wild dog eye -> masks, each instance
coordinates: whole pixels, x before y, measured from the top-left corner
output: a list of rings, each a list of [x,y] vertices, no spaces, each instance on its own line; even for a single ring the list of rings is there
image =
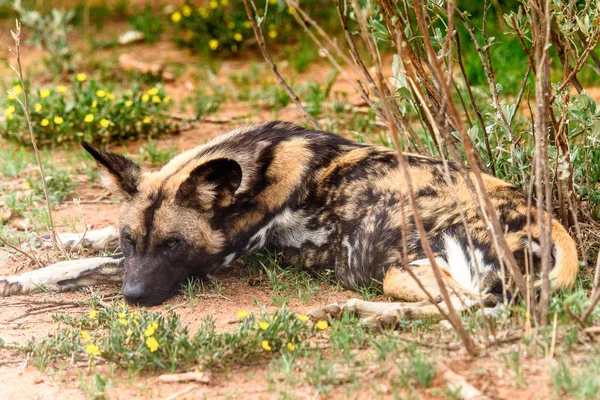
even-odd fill
[[[165,242],[165,246],[170,249],[172,249],[176,247],[179,243],[179,240],[177,239],[170,239]]]
[[[133,246],[134,244],[134,242],[131,236],[127,235],[123,237],[123,239],[128,246]]]

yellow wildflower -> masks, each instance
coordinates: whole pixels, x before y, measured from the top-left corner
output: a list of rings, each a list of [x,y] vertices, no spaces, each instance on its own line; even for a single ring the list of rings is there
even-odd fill
[[[40,112],[42,109],[42,105],[40,103],[36,103],[34,107],[34,108],[36,112]]]
[[[291,352],[293,352],[295,349],[295,347],[293,343],[289,342],[288,341],[287,346],[288,350]]]
[[[243,40],[243,37],[241,33],[234,33],[233,37],[235,41],[240,42]]]
[[[208,43],[210,49],[214,51],[215,50],[218,48],[219,44],[218,40],[214,39],[210,39]]]
[[[114,100],[115,98],[115,97],[112,93],[108,92],[106,94],[106,98],[109,100]]]
[[[176,11],[171,16],[171,20],[176,23],[177,23],[181,20],[182,16],[180,12]]]
[[[125,102],[125,106],[127,107],[131,107],[133,105],[133,101],[132,100],[128,100]]]
[[[262,348],[267,351],[271,351],[272,349],[269,344],[267,340],[263,340],[261,343]]]
[[[206,19],[208,17],[208,13],[205,7],[199,7],[198,10],[198,12],[203,19]]]
[[[101,90],[97,90],[95,93],[97,97],[102,98],[106,96],[106,92],[105,91],[100,89]]]
[[[243,24],[244,28],[248,28],[247,29],[252,27],[252,23],[249,21],[245,21]]]
[[[248,316],[248,312],[246,310],[242,310],[237,313],[237,317],[241,319],[246,318]]]
[[[277,0],[269,0],[269,4],[271,4],[272,5],[277,3]]]
[[[163,102],[167,102],[172,98],[168,95],[163,98]]]
[[[271,30],[268,32],[268,36],[272,39],[275,39],[277,36],[277,31],[273,30]]]
[[[128,328],[127,332],[126,330],[126,334],[129,336],[132,335],[133,331],[132,332],[131,328]]]
[[[147,116],[145,117],[144,117],[142,122],[145,124],[150,124],[151,122],[151,117]]]
[[[59,93],[63,93],[67,91],[67,87],[63,85],[59,85],[58,87],[57,85],[57,92]]]
[[[182,14],[186,17],[189,17],[191,15],[192,11],[191,7],[187,5],[184,5],[181,10]]]
[[[104,128],[106,128],[110,125],[110,121],[106,119],[105,120],[104,118],[99,121],[100,125]]]
[[[97,100],[94,100],[91,105],[91,108],[94,109],[96,108],[98,103]]]
[[[148,94],[144,94],[143,96],[142,94],[141,100],[144,102],[148,102],[150,97],[149,96]]]
[[[127,313],[121,312],[118,313],[118,318],[123,319],[125,319],[127,315],[125,314]]]
[[[292,7],[288,8],[288,14],[292,15],[296,14],[296,9],[294,8],[290,8]]]
[[[97,317],[97,313],[96,310],[92,309],[92,311],[91,309],[88,315],[89,318],[94,319]]]
[[[16,110],[15,106],[10,105],[12,106],[7,107],[4,112],[5,116],[12,116],[12,115]]]
[[[90,343],[86,345],[85,350],[86,353],[91,355],[94,356],[99,356],[100,354],[99,347],[92,343]]]
[[[158,328],[158,324],[156,321],[152,323],[151,326],[156,330]]]
[[[84,118],[84,122],[89,123],[93,122],[94,120],[94,115],[92,114],[87,114]]]
[[[146,346],[151,350],[149,351],[153,352],[157,351],[159,344],[157,340],[153,337],[149,337],[146,341]]]
[[[15,97],[12,93],[8,93],[8,99],[10,100],[14,100],[15,98]]]
[[[227,6],[229,4],[229,0],[222,0],[220,1],[222,6]]]
[[[308,316],[303,314],[300,314],[297,316],[300,321],[304,322],[308,321],[309,317]]]
[[[40,121],[40,125],[43,127],[45,127],[49,125],[49,120],[47,119],[43,119]]]
[[[86,81],[87,79],[87,75],[84,73],[78,73],[76,76],[77,81],[82,82]]]
[[[28,190],[31,189],[31,185],[30,182],[25,181],[23,185],[24,189]]]
[[[46,97],[50,96],[51,92],[49,89],[43,89],[41,90],[40,91],[40,97],[43,98],[48,98]]]
[[[259,325],[262,330],[264,330],[268,329],[269,325],[269,323],[265,321],[261,321],[260,323],[259,321]]]
[[[22,93],[22,88],[20,84],[16,84],[18,85],[13,86],[12,90],[11,90],[13,94],[17,96]]]
[[[64,119],[60,116],[55,116],[53,120],[53,122],[57,125],[59,125],[63,123],[64,121]]]
[[[160,103],[161,101],[160,97],[158,95],[154,95],[153,97],[152,95],[152,102],[155,103]]]
[[[324,320],[319,320],[315,325],[318,329],[323,330],[325,330],[328,326],[328,322]]]
[[[144,332],[144,336],[148,337],[152,336],[155,332],[155,328],[151,325],[152,326],[148,326]]]
[[[127,321],[125,319],[121,318],[120,317],[119,322],[120,324],[124,326],[127,325]]]
[[[211,0],[209,4],[209,6],[211,9],[215,9],[218,8],[218,4],[219,5],[217,1],[215,0]]]
[[[90,335],[87,331],[84,330],[80,332],[80,337],[85,341],[86,341],[90,340],[91,336]]]
[[[150,89],[146,92],[150,95],[157,95],[159,93],[159,89],[155,87],[154,87]]]
[[[234,29],[235,27],[235,23],[231,21],[229,23],[228,21],[227,27],[230,29]]]

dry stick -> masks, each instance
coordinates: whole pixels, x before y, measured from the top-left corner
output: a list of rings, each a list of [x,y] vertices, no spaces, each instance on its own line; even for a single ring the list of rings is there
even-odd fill
[[[378,86],[364,64],[360,56],[348,27],[346,14],[348,10],[347,0],[344,0],[344,11],[342,11],[340,1],[336,0],[338,13],[343,27],[346,39],[350,47],[350,52],[355,64],[379,99],[383,99],[390,94],[386,85],[383,89]],[[365,32],[361,27],[361,32],[366,43],[368,51],[373,63],[376,64],[378,60],[373,47],[369,45],[368,32],[365,36]],[[381,109],[377,109],[376,112],[380,113],[383,120],[387,120],[389,123],[394,124],[398,131],[405,132],[393,114],[390,120]],[[424,148],[423,144],[406,121],[403,120],[404,126],[409,132],[419,147]],[[400,111],[394,103],[395,110],[397,114],[401,115]]]
[[[591,53],[590,51],[590,56],[598,68],[600,68],[600,59],[597,54],[593,50]],[[586,46],[588,46],[588,40],[585,36],[582,31],[578,29],[577,31],[580,41]]]
[[[258,26],[255,18],[248,2],[248,0],[243,0],[246,11],[253,28],[254,33],[261,51],[265,60],[270,67],[277,80],[284,89],[296,106],[315,129],[319,130],[320,128],[319,124],[313,116],[309,114],[301,103],[298,97],[279,73],[276,66],[272,60],[266,46],[265,40],[261,30]]]
[[[600,300],[600,290],[596,290],[592,297],[590,301],[590,305],[588,307],[581,317],[581,320],[585,323],[587,323],[587,321],[596,306]]]
[[[458,33],[455,36],[457,48],[457,59],[460,70],[462,75],[465,82],[465,87],[472,107],[475,112],[478,121],[484,137],[486,148],[490,162],[492,173],[495,177],[496,173],[495,166],[493,160],[493,156],[489,139],[489,136],[486,129],[484,121],[478,106],[476,104],[470,85],[466,71],[463,62],[461,52],[460,39]]]
[[[27,257],[41,268],[43,265],[33,254],[29,254],[20,249],[15,246],[14,246],[4,239],[4,238],[0,237],[0,241],[5,245],[16,251],[21,254]]]
[[[600,281],[600,251],[597,256],[597,260],[596,264],[594,277],[593,284],[593,288],[592,297],[598,289],[598,288]]]
[[[591,342],[595,342],[595,339],[592,333],[586,332],[586,327],[587,329],[586,323],[583,319],[579,318],[575,313],[573,313],[570,307],[569,303],[566,303],[566,310],[570,317],[574,320],[581,330],[583,332],[587,335]],[[557,314],[555,312],[555,319]]]
[[[332,64],[353,87],[370,107],[382,120],[386,119],[383,111],[370,98],[368,94],[364,89],[360,80],[355,81],[349,77],[347,73],[340,65],[311,30],[308,27],[307,23],[316,30],[319,35],[325,39],[329,45],[342,60],[348,65],[353,65],[352,61],[339,49],[330,37],[307,13],[303,11],[295,1],[291,0],[285,0],[288,5],[298,12],[293,14],[296,20],[318,47],[325,50],[327,58]],[[414,142],[409,142],[411,146],[416,146],[416,150],[420,152],[425,152],[425,146],[401,113],[397,109],[403,130],[408,131]],[[359,64],[353,63],[357,68],[359,73],[361,72]],[[395,117],[394,123],[399,126]]]
[[[472,236],[468,228],[468,225],[465,213],[465,207],[458,198],[456,190],[452,190],[453,198],[458,210],[462,224],[466,234],[468,244],[470,251],[474,254],[476,249],[472,240]],[[441,145],[438,145],[444,168],[444,177],[449,188],[455,188],[455,186],[450,175],[448,161],[442,152]],[[425,115],[430,121],[433,128],[433,133],[437,138],[436,143],[441,143],[440,130],[436,124],[438,124],[428,108],[424,106]],[[412,87],[414,93],[423,104],[425,101],[422,94],[413,79],[415,74],[411,74],[408,80]],[[475,258],[475,267],[476,277],[479,283],[481,283],[481,278],[479,262]],[[484,309],[483,298],[481,292],[479,292],[479,300],[481,309]],[[486,334],[485,337],[489,345],[489,335]],[[474,319],[475,323],[479,326],[478,322]],[[487,330],[487,325],[484,325],[485,330]]]
[[[502,109],[500,102],[496,85],[495,74],[486,58],[486,51],[482,49],[476,37],[472,27],[471,27],[466,19],[460,11],[457,14],[461,20],[469,35],[476,49],[486,76],[487,81],[497,114],[505,126],[511,137],[511,152],[514,153],[512,148],[517,143],[514,143],[514,133]]]
[[[444,281],[442,273],[436,261],[431,247],[418,209],[418,205],[415,196],[413,183],[409,171],[408,163],[405,158],[393,123],[389,125],[392,132],[390,136],[396,148],[401,171],[404,177],[406,183],[409,202],[413,211],[413,216],[419,235],[421,245],[427,257],[431,264],[440,292],[448,310],[448,319],[461,339],[468,353],[473,356],[477,356],[477,349],[474,342],[465,328],[458,314],[454,308]],[[358,4],[356,0],[352,0],[356,18],[362,31],[367,32],[366,22]],[[389,107],[387,98],[382,98],[381,102],[388,118],[391,119],[392,115]],[[379,78],[380,92],[383,92],[383,77],[380,69],[377,73]],[[368,34],[365,38],[368,44],[369,49],[373,44],[368,41],[369,37]]]
[[[454,120],[464,146],[467,159],[472,168],[472,173],[475,178],[477,191],[474,199],[480,204],[482,217],[488,221],[488,228],[498,252],[499,256],[505,258],[507,265],[518,289],[523,293],[527,293],[524,279],[522,274],[518,267],[516,260],[502,232],[497,213],[490,199],[487,195],[482,175],[475,157],[475,150],[453,101],[451,102],[450,89],[444,85],[445,81],[442,80],[442,89],[447,95],[450,115]],[[429,56],[439,76],[443,75],[434,50],[429,33],[425,24],[418,0],[413,0],[413,4],[417,18]],[[465,181],[470,181],[469,177],[465,175]]]
[[[355,90],[359,93],[364,101],[383,119],[384,119],[382,111],[380,110],[370,98],[368,94],[364,89],[359,79],[356,83],[341,66],[320,41],[307,26],[307,23],[316,28],[320,35],[325,38],[330,45],[343,60],[348,65],[352,65],[351,60],[340,51],[331,40],[327,34],[301,9],[297,3],[291,0],[286,0],[287,5],[295,10],[294,16],[297,22],[302,26],[304,30],[318,47],[325,50],[326,56],[331,63],[342,75],[346,81],[352,85]],[[301,18],[296,14],[299,14],[303,17]]]
[[[24,75],[22,71],[22,67],[20,57],[20,44],[21,26],[20,22],[16,19],[16,32],[11,30],[11,34],[15,43],[15,56],[18,69],[11,65],[11,67],[18,75],[24,95],[24,101],[22,102],[19,97],[13,94],[15,98],[23,108],[27,119],[31,142],[34,149],[40,172],[42,185],[44,193],[48,211],[50,230],[52,234],[54,244],[60,252],[64,254],[64,250],[59,244],[59,239],[55,229],[52,213],[51,205],[46,184],[46,178],[39,151],[36,141],[31,120],[28,99],[28,91],[25,85]]]
[[[548,116],[550,84],[550,60],[549,55],[550,33],[550,1],[546,0],[545,6],[535,1],[531,2],[532,31],[535,43],[535,57],[537,61],[535,93],[536,97],[535,108],[535,153],[534,160],[536,173],[535,178],[536,187],[537,223],[541,252],[542,285],[539,302],[539,323],[544,327],[548,322],[548,315],[550,291],[550,282],[549,277],[552,245],[551,236],[551,218],[544,210],[551,211],[551,195],[547,160],[548,148],[547,138],[548,130]]]

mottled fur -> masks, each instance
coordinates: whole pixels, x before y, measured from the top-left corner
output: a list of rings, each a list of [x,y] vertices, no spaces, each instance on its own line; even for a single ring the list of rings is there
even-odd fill
[[[123,293],[131,301],[146,304],[158,304],[165,300],[183,279],[191,275],[202,276],[212,274],[241,257],[264,248],[281,252],[293,262],[302,262],[305,268],[317,272],[332,268],[343,287],[354,289],[384,281],[384,291],[407,302],[426,300],[411,278],[406,276],[402,268],[408,266],[431,277],[429,265],[419,239],[408,199],[407,186],[394,151],[383,147],[356,143],[328,133],[313,131],[288,123],[272,122],[239,128],[219,136],[210,142],[181,154],[157,172],[145,172],[123,157],[84,144],[102,168],[105,182],[122,200],[119,225],[125,270]],[[419,210],[433,250],[447,277],[466,293],[490,293],[499,291],[500,264],[485,222],[481,218],[464,182],[453,163],[446,165],[453,185],[448,185],[444,164],[432,158],[408,154],[407,159]],[[531,251],[537,263],[539,248],[537,230],[533,228],[531,244],[526,230],[528,209],[526,197],[519,189],[486,174],[484,181],[515,257],[524,268],[526,251]],[[574,281],[578,266],[575,244],[561,225],[552,220],[554,286],[570,286]],[[475,251],[470,248],[460,210],[464,213]],[[531,212],[532,226],[536,227],[536,212]],[[403,239],[407,243],[407,254],[403,252]]]

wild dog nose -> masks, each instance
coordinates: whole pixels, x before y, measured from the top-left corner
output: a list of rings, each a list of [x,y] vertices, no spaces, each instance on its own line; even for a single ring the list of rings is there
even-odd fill
[[[135,284],[125,283],[122,290],[123,295],[128,302],[133,304],[144,305],[149,306],[159,304],[160,302],[153,301],[152,297],[146,292],[141,284]]]

